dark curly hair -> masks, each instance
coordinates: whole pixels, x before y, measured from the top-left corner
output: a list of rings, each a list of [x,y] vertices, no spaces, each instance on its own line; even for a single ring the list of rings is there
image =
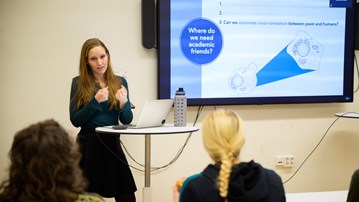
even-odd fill
[[[28,202],[51,201],[72,202],[76,200],[81,192],[83,193],[87,185],[86,181],[79,166],[80,155],[77,144],[60,124],[52,119],[49,119],[29,126],[21,130],[15,134],[9,156],[11,163],[9,170],[9,177],[0,184],[0,202],[21,202],[25,201]]]

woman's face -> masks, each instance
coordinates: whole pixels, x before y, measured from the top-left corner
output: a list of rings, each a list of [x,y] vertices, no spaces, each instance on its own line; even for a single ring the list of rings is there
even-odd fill
[[[108,56],[105,50],[102,46],[97,46],[89,50],[88,55],[87,62],[91,69],[94,76],[102,76],[106,72],[108,63]]]

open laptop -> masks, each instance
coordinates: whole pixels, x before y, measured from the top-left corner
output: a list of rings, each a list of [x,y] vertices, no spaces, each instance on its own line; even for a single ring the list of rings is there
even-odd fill
[[[161,99],[157,100],[150,100],[146,101],[144,107],[136,124],[132,124],[128,125],[128,128],[143,128],[156,127],[163,126],[166,121],[168,115],[173,105],[174,100],[172,99]]]

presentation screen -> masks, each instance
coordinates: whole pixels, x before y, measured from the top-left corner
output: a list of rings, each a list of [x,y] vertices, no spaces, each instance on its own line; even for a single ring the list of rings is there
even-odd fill
[[[184,88],[188,99],[188,105],[222,105],[255,104],[312,103],[341,102],[353,102],[354,43],[355,17],[355,2],[342,0],[300,0],[294,1],[280,0],[157,0],[157,37],[158,59],[158,99],[164,99],[173,98],[177,89]]]

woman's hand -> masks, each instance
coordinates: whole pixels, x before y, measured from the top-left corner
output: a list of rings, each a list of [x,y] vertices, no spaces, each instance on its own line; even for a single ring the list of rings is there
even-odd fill
[[[180,191],[182,187],[183,182],[185,181],[186,177],[182,177],[178,179],[177,179],[175,184],[174,184],[172,188],[173,194],[173,202],[179,202],[179,199]]]
[[[109,95],[108,87],[104,87],[106,88],[103,88],[97,91],[96,95],[95,93],[95,98],[99,104],[100,103],[108,100],[108,93]]]
[[[117,91],[115,95],[116,98],[119,102],[120,104],[120,108],[121,110],[128,101],[127,94],[127,89],[122,85],[121,84],[121,88],[117,90]]]
[[[175,185],[174,184],[172,188],[173,196],[173,202],[179,202],[179,190],[176,184]]]

